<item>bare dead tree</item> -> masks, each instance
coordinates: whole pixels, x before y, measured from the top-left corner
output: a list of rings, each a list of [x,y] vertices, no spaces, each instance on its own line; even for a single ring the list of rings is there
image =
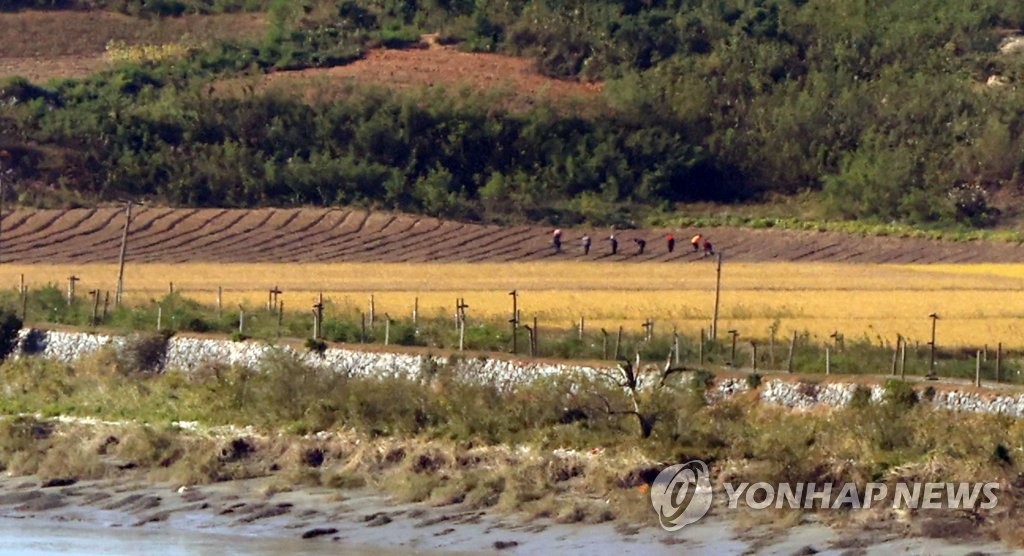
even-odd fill
[[[623,391],[627,398],[629,407],[624,408],[615,404],[605,395],[597,392],[596,396],[602,403],[601,410],[611,416],[619,416],[628,415],[636,418],[641,430],[641,438],[649,438],[661,415],[657,407],[652,407],[651,400],[666,388],[671,387],[669,378],[677,374],[698,369],[682,365],[672,365],[672,354],[671,349],[662,368],[652,365],[642,367],[638,353],[635,362],[622,358],[616,368],[597,371],[600,377]]]

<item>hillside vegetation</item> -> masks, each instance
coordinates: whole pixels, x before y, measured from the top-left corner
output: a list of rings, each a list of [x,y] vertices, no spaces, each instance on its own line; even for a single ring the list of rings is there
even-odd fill
[[[929,224],[995,225],[1011,216],[1022,178],[1021,55],[1013,52],[1013,38],[1024,20],[1024,5],[1003,0],[946,3],[938,0],[726,0],[526,1],[404,0],[272,2],[168,0],[160,1],[37,1],[4,3],[9,7],[106,8],[144,17],[265,9],[269,28],[261,41],[205,41],[176,56],[136,56],[115,69],[82,80],[32,84],[18,79],[0,86],[0,146],[11,152],[20,201],[29,204],[83,202],[132,196],[185,205],[362,204],[466,219],[622,223],[690,201],[744,202],[810,192],[822,216]],[[272,89],[229,95],[215,94],[214,83],[240,75],[343,65],[364,56],[369,48],[417,46],[423,33],[436,33],[438,42],[470,51],[500,52],[534,59],[540,72],[559,79],[603,82],[604,95],[584,111],[541,104],[530,110],[511,109],[487,94],[458,94],[440,89],[392,91],[352,84],[346,94],[319,102]]]

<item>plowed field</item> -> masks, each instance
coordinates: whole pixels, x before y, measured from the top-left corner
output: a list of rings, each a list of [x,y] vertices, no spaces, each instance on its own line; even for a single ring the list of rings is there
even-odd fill
[[[687,240],[697,229],[676,229],[677,247],[668,254],[663,236],[670,230],[634,230],[618,232],[618,254],[610,254],[609,230],[565,229],[562,254],[552,252],[549,228],[534,226],[499,227],[444,221],[433,218],[339,209],[177,209],[144,207],[134,209],[127,254],[128,261],[172,263],[193,262],[483,262],[532,261],[669,262],[692,263],[709,260],[691,250]],[[1024,247],[1017,244],[992,242],[948,242],[920,239],[854,236],[828,232],[715,228],[702,231],[729,260],[753,262],[945,263],[1024,262]],[[121,208],[21,211],[4,214],[0,236],[0,263],[107,263],[117,261],[124,214]],[[586,233],[594,239],[590,255],[583,255],[579,240]],[[641,256],[633,239],[647,239],[646,251]]]
[[[551,104],[564,107],[575,105],[582,109],[600,109],[604,103],[594,103],[603,90],[603,84],[560,80],[544,76],[538,72],[533,60],[497,54],[461,52],[454,47],[433,46],[429,48],[416,48],[401,50],[379,49],[368,52],[366,57],[349,64],[332,68],[277,72],[253,78],[235,79],[221,86],[229,90],[245,83],[258,89],[290,94],[300,94],[309,102],[330,101],[345,97],[348,85],[378,86],[398,90],[430,90],[443,87],[444,94],[471,97],[490,94],[489,100],[521,111],[538,104]]]

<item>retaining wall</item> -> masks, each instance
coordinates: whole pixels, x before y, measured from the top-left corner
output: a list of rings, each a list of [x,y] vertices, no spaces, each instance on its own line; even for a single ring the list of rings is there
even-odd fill
[[[164,360],[164,370],[188,372],[208,363],[219,363],[257,368],[263,360],[274,353],[290,354],[313,366],[357,375],[392,376],[417,376],[430,364],[448,364],[448,357],[329,348],[321,355],[305,351],[298,351],[289,346],[273,346],[252,341],[236,342],[220,339],[172,337],[168,342]],[[121,347],[127,340],[122,337],[82,332],[71,332],[24,329],[20,333],[14,357],[37,356],[68,363],[108,346]],[[842,407],[853,399],[858,384],[836,382],[818,383],[794,381],[766,376],[762,381],[759,394],[761,401],[799,410]],[[456,361],[459,375],[474,380],[511,384],[542,376],[567,375],[573,376],[598,374],[599,368],[587,366],[499,359],[467,358]],[[1024,393],[1002,393],[945,385],[924,402],[942,408],[958,411],[1001,413],[1018,418],[1024,417]],[[710,401],[724,399],[750,390],[746,380],[731,377],[718,380],[708,391]],[[882,385],[870,385],[871,401],[880,401],[885,393]],[[919,398],[924,392],[918,387]]]

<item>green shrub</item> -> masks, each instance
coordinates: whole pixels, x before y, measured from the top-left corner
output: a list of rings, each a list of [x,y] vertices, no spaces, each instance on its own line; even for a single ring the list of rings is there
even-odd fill
[[[884,386],[884,391],[883,400],[892,406],[909,408],[918,403],[919,399],[918,394],[911,384],[905,381],[897,380],[893,379],[886,382]]]
[[[690,385],[693,390],[700,391],[704,391],[714,383],[715,375],[710,371],[703,369],[697,369],[693,374],[690,381]]]
[[[308,338],[305,343],[305,346],[307,350],[318,355],[323,356],[327,348],[327,343],[321,340],[314,338]]]
[[[129,373],[134,372],[157,372],[162,370],[165,361],[168,342],[173,332],[164,331],[156,334],[136,334],[128,338],[120,351],[120,355],[124,364],[124,371]]]
[[[857,384],[854,389],[848,407],[862,409],[870,406],[872,395],[872,389],[866,385]]]
[[[13,312],[4,310],[0,312],[0,362],[6,359],[13,351],[17,344],[18,338],[18,334],[23,325],[22,320]]]

